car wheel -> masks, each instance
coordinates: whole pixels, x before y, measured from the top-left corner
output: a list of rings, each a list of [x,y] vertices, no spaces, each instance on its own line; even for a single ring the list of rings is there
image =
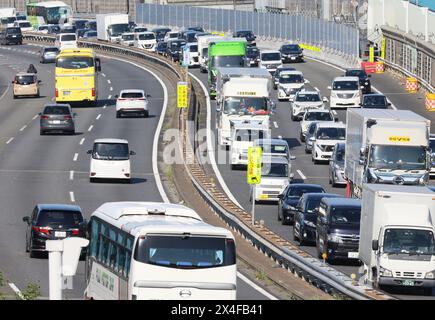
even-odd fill
[[[121,112],[116,112],[116,118],[121,118]]]
[[[423,294],[426,296],[431,296],[432,294],[433,288],[423,288]]]
[[[72,130],[68,133],[71,135],[75,135],[75,130]]]
[[[89,178],[89,182],[92,183],[96,182],[95,181],[95,179],[93,178]]]
[[[329,170],[329,174],[328,181],[330,185],[334,184],[332,182],[331,173]]]
[[[146,111],[143,113],[143,117],[146,118],[150,117],[149,116],[149,112],[147,111]]]
[[[302,230],[300,230],[300,234],[298,238],[299,247],[300,246],[302,246],[306,244],[306,243],[303,238],[302,234]]]
[[[32,258],[36,258],[37,255],[35,251],[31,250],[30,251],[29,255],[31,259]]]
[[[44,130],[40,130],[40,135],[45,135],[45,131]]]
[[[280,209],[278,205],[278,214],[277,219],[278,221],[282,221],[282,219],[280,215]]]
[[[305,138],[302,133],[302,131],[300,134],[300,138],[301,142],[305,142]]]
[[[25,249],[26,253],[27,253],[31,250],[29,248],[27,236],[26,235]]]
[[[17,96],[15,95],[13,95],[13,99],[17,99]]]

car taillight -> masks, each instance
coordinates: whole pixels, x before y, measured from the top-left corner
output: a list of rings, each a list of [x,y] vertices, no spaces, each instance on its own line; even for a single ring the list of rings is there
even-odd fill
[[[95,88],[92,88],[92,96],[95,97]]]
[[[68,120],[73,118],[72,117],[68,115],[65,115],[64,118],[64,120]]]
[[[72,229],[72,235],[79,235],[79,229]]]
[[[95,176],[97,174],[95,172],[91,172],[90,174],[91,176]]]
[[[121,101],[127,100],[124,98],[119,98],[116,100]]]
[[[49,116],[43,115],[42,117],[41,115],[41,119],[49,119]]]
[[[32,229],[33,230],[37,232],[43,233],[49,235],[49,231],[52,229],[48,227],[41,227],[33,226]]]
[[[57,88],[55,90],[55,97],[58,97],[59,96],[59,92]]]

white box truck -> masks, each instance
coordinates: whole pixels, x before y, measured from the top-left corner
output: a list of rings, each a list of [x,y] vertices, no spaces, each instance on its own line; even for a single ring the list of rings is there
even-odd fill
[[[231,145],[230,136],[231,138],[231,127],[230,122],[236,120],[257,120],[262,121],[264,126],[269,127],[269,120],[271,112],[274,110],[275,104],[271,99],[272,87],[272,82],[270,74],[265,69],[257,68],[217,68],[216,93],[217,113],[218,142],[220,146],[227,146]]]
[[[129,25],[128,27],[129,18],[127,14],[96,14],[97,30],[97,36],[98,40],[101,40],[110,42],[119,43],[121,39],[122,34],[129,31]]]
[[[224,37],[217,35],[202,35],[197,38],[198,40],[198,55],[200,66],[200,71],[204,73],[207,72],[208,68],[208,46],[211,41],[218,41],[221,39],[225,39]]]
[[[435,193],[425,186],[403,186],[372,184],[364,184],[363,191],[360,228],[359,257],[363,264],[360,270],[362,275],[361,282],[372,284],[376,288],[382,288],[382,286],[415,287],[423,288],[426,294],[430,294],[435,284],[435,242],[434,238],[435,208]]]
[[[367,183],[394,184],[399,185],[425,185],[429,178],[430,163],[429,140],[430,120],[408,110],[360,109],[348,109],[347,114],[346,145],[345,156],[345,175],[350,185],[349,190],[352,195],[361,198],[362,184]]]

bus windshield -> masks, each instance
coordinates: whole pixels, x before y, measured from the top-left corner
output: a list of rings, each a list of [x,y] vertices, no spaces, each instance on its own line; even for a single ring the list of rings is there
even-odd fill
[[[71,9],[70,7],[66,6],[61,6],[59,7],[45,8],[46,13],[46,17],[44,17],[46,21],[46,24],[58,24],[64,22],[65,22],[72,16]]]
[[[80,57],[74,56],[76,57],[62,57],[58,58],[56,63],[56,67],[66,69],[82,69],[89,68],[94,66],[94,62],[92,57]]]
[[[235,265],[235,254],[236,256],[234,241],[230,239],[195,236],[163,235],[150,235],[143,239],[139,239],[135,248],[134,259],[139,262],[172,268],[183,269],[199,269]]]

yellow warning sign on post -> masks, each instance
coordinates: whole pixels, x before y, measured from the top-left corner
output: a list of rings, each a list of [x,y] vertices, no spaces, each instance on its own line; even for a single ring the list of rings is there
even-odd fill
[[[372,46],[370,46],[369,51],[369,62],[374,62],[374,47]]]
[[[248,184],[252,185],[254,184],[258,184],[261,182],[262,164],[262,148],[260,147],[249,147],[248,152],[248,161],[247,176],[247,180]]]
[[[178,82],[177,85],[177,107],[180,108],[186,108],[188,107],[187,86],[187,82]]]
[[[382,38],[381,51],[381,58],[384,59],[385,59],[386,43],[386,39],[384,38]]]

